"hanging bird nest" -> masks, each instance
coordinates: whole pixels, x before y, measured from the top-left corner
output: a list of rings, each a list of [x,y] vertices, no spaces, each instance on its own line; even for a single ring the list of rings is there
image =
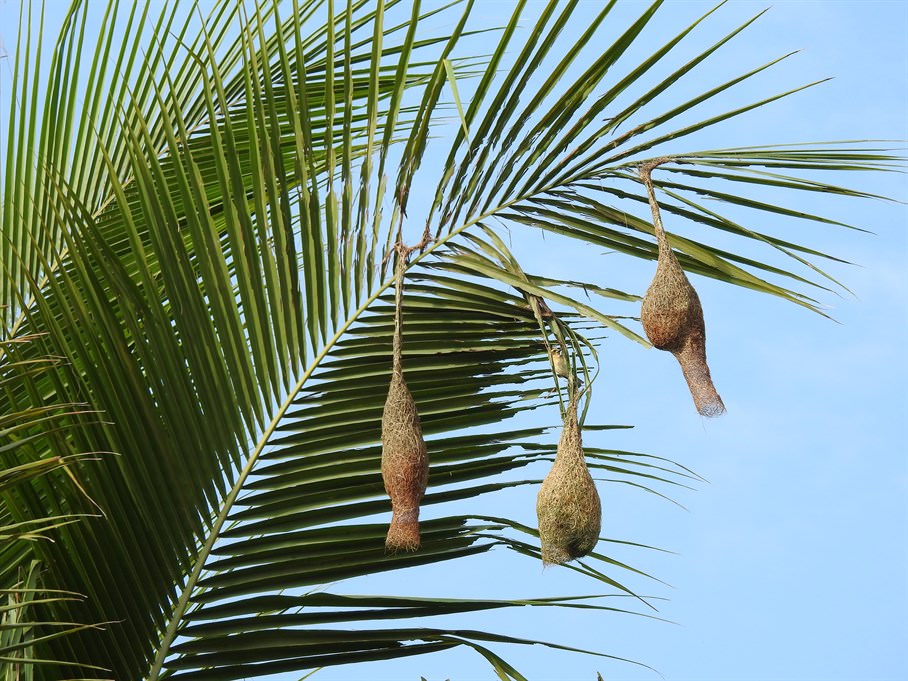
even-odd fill
[[[415,401],[404,379],[402,356],[402,311],[403,277],[406,260],[409,250],[398,243],[395,285],[395,327],[393,339],[392,376],[382,418],[382,451],[381,470],[385,489],[392,502],[392,517],[385,544],[388,551],[414,551],[419,548],[420,540],[418,519],[420,502],[426,490],[428,475],[428,456]]]
[[[698,412],[705,416],[718,416],[725,411],[724,405],[713,384],[706,358],[706,336],[703,312],[699,298],[680,265],[666,237],[650,176],[654,164],[640,167],[640,174],[648,191],[658,243],[658,262],[655,275],[644,297],[641,312],[641,322],[648,339],[656,348],[671,352],[679,362]]]
[[[577,418],[577,406],[578,398],[575,394],[571,400],[566,414],[554,464],[541,486],[537,498],[537,514],[543,564],[561,564],[588,554],[596,546],[601,528],[601,504],[597,489],[587,467],[582,447],[581,433]]]
[[[386,549],[415,551],[420,545],[419,523],[419,505],[427,486],[428,470],[428,456],[414,399],[401,373],[394,371],[391,381],[382,419],[382,461],[381,468],[385,489],[392,501],[392,518],[386,539]]]

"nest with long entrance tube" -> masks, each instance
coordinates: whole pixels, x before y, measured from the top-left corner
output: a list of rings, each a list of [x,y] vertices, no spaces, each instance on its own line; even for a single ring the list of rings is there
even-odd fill
[[[725,407],[713,383],[706,357],[706,332],[702,306],[696,291],[689,281],[671,247],[664,230],[650,175],[658,161],[640,167],[640,175],[647,189],[658,243],[658,260],[656,272],[642,302],[641,323],[648,339],[656,348],[671,352],[679,363],[698,412],[705,416],[717,416],[725,412]]]

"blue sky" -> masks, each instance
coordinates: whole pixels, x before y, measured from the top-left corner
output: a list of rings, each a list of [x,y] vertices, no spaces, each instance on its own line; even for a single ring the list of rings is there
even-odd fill
[[[857,264],[829,269],[855,293],[823,297],[835,322],[778,300],[695,278],[708,323],[710,366],[729,413],[710,421],[697,416],[673,358],[617,338],[607,340],[591,421],[634,424],[634,431],[610,434],[607,446],[668,456],[700,473],[709,483],[675,495],[687,511],[647,495],[603,486],[604,535],[666,548],[674,554],[626,550],[615,555],[671,584],[634,582],[643,592],[670,599],[660,604],[660,614],[674,624],[621,615],[567,611],[505,612],[448,620],[452,626],[483,628],[589,648],[647,663],[673,681],[908,680],[908,326],[908,209],[905,205],[814,196],[803,199],[803,207],[870,230],[874,235],[787,223],[821,249]],[[717,128],[692,148],[846,139],[908,139],[908,1],[781,1],[691,79],[678,82],[678,99],[793,50],[802,50],[752,87],[734,91],[739,102],[832,75],[832,81]],[[390,573],[336,587],[354,593],[426,593],[459,596],[511,597],[589,593],[597,587],[557,567],[546,570],[501,552],[432,572]],[[577,278],[642,292],[651,276],[651,264],[622,262],[616,255],[578,259],[531,234],[515,245],[526,269],[537,274]],[[654,672],[623,663],[538,648],[497,649],[531,680],[594,679],[598,669],[608,681],[658,680]],[[472,651],[454,652],[316,674],[315,679],[417,679],[461,681],[494,677],[486,662]],[[642,54],[711,8],[713,2],[668,1],[635,54]],[[691,40],[692,48],[704,47],[769,4],[735,0],[715,14]],[[906,175],[839,177],[834,181],[908,201]],[[534,523],[535,488],[502,493],[483,508],[504,508],[516,519]],[[0,37],[11,50],[14,6],[0,2]],[[642,4],[628,1],[615,10],[615,24],[623,28]],[[482,3],[491,22],[506,2]],[[5,63],[1,83],[10,83]]]

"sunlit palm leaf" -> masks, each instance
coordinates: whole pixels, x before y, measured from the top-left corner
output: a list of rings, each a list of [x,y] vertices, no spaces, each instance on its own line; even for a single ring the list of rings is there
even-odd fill
[[[350,622],[433,616],[459,610],[430,600],[408,599],[414,610],[401,610],[396,602],[377,601],[382,606],[365,613],[328,612],[321,615],[288,610],[322,602],[318,593],[282,599],[287,592],[337,580],[474,555],[502,544],[525,552],[518,525],[458,516],[424,520],[420,552],[389,555],[384,552],[385,525],[361,521],[390,510],[379,472],[381,412],[387,390],[393,320],[390,302],[380,299],[334,346],[293,402],[237,500],[199,587],[189,621],[216,620],[211,625],[186,627],[178,633],[192,639],[173,648],[183,655],[167,665],[173,669],[194,669],[215,664],[219,671],[185,678],[239,678],[267,659],[286,671],[356,661],[356,649],[350,641],[338,644],[351,656],[335,655],[318,636],[307,639],[298,627],[319,622]],[[553,457],[553,445],[538,446],[546,428],[506,431],[508,418],[526,409],[541,405],[550,381],[534,316],[522,298],[461,279],[461,292],[431,286],[431,276],[421,272],[409,286],[405,306],[407,380],[417,401],[432,460],[430,491],[423,500],[424,516],[432,516],[435,504],[472,498],[504,488],[541,482],[511,477],[492,484],[489,479]],[[406,629],[357,629],[370,651],[425,652]],[[611,473],[673,481],[684,471],[642,466],[619,454],[601,455]],[[450,434],[485,424],[498,424],[494,433]],[[224,612],[262,615],[217,624]],[[520,607],[526,601],[500,601],[487,607]],[[547,605],[569,604],[570,600],[552,599]],[[265,613],[282,605],[279,614]]]
[[[302,14],[284,23],[264,6],[219,64],[215,36],[222,36],[218,22],[208,24],[186,56],[185,67],[167,69],[171,79],[158,85],[125,80],[146,93],[154,116],[145,115],[134,100],[114,106],[113,117],[122,124],[116,146],[98,144],[99,162],[108,170],[108,192],[99,206],[68,177],[67,165],[48,165],[34,194],[48,197],[44,211],[30,224],[4,231],[5,281],[14,298],[10,309],[22,311],[7,327],[42,334],[31,347],[4,353],[3,360],[59,355],[68,361],[52,376],[21,376],[8,395],[9,400],[43,402],[48,399],[91,404],[105,413],[103,423],[85,421],[54,448],[106,452],[88,479],[92,494],[109,517],[101,524],[61,528],[56,543],[38,548],[45,559],[60,567],[51,577],[87,595],[86,602],[49,607],[54,619],[81,621],[126,620],[102,633],[87,632],[75,641],[51,641],[51,654],[64,660],[99,659],[123,678],[143,673],[165,623],[175,588],[225,491],[249,433],[258,430],[268,407],[331,321],[323,313],[338,301],[327,297],[322,275],[300,282],[301,251],[298,188],[307,181],[312,189],[325,172],[325,136],[324,93],[328,82],[353,103],[346,138],[354,157],[363,152],[364,116],[384,116],[386,97],[400,90],[400,78],[388,79],[385,68],[333,80],[306,78],[306,89],[293,84],[304,58],[324,74],[324,34],[308,38],[295,24]],[[271,41],[269,48],[281,70],[269,92],[259,90],[263,65],[269,74],[275,67],[248,41],[273,32],[275,22],[286,27],[285,53]],[[180,73],[193,77],[192,106],[176,98]],[[63,492],[52,503],[73,512],[84,511],[84,500]],[[347,53],[351,67],[370,55],[370,43]],[[419,63],[410,65],[408,52],[406,87],[420,83]],[[8,220],[27,203],[15,200],[3,206]],[[369,9],[351,19],[371,32]],[[43,503],[34,498],[21,513],[37,515]],[[324,228],[317,222],[306,228],[311,236]],[[319,301],[306,316],[304,301]],[[305,117],[294,122],[293,107]]]

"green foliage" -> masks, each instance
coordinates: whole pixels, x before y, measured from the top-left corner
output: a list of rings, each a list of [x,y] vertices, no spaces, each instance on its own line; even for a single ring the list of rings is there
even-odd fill
[[[55,438],[73,427],[73,417],[80,413],[73,405],[16,406],[12,399],[5,404],[10,408],[0,416],[0,564],[3,568],[0,596],[0,678],[11,681],[35,679],[36,669],[57,665],[57,660],[44,658],[37,652],[48,642],[91,628],[91,625],[59,620],[41,621],[46,607],[80,600],[79,594],[47,587],[43,578],[44,566],[33,557],[36,544],[50,541],[58,529],[80,521],[79,515],[56,503],[57,491],[65,488],[82,489],[71,468],[90,457],[78,455],[54,455],[44,456],[44,452],[53,451]],[[9,360],[18,348],[34,342],[34,338],[20,337],[0,343],[0,350],[7,352],[0,376],[0,390],[9,396],[23,378],[51,372],[58,363],[50,360],[21,361]]]

